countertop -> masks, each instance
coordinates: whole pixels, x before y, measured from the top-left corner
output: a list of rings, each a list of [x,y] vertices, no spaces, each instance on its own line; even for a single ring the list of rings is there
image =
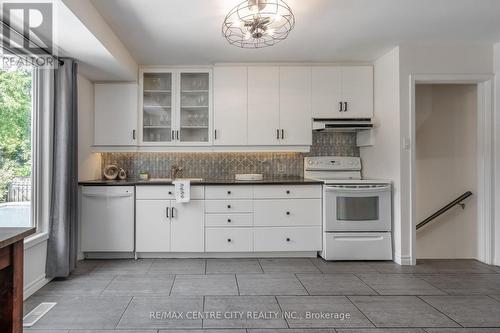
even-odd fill
[[[270,178],[265,178],[260,181],[237,181],[233,178],[224,178],[204,179],[200,181],[192,181],[190,185],[194,186],[198,185],[202,186],[209,185],[299,185],[322,184],[321,181],[299,177],[274,177]],[[108,185],[115,186],[124,186],[147,185],[171,185],[172,181],[166,181],[150,180],[146,181],[137,179],[117,180],[96,179],[96,180],[79,181],[79,185],[90,186]]]
[[[35,233],[37,229],[33,227],[27,228],[14,228],[2,227],[0,230],[0,249],[4,248]]]

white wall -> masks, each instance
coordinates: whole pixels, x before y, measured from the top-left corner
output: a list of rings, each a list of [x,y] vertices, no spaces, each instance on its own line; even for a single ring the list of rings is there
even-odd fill
[[[92,50],[82,50],[78,48],[71,48],[71,51],[78,50],[74,57],[80,59],[85,59],[81,67],[91,77],[96,77],[96,80],[106,81],[112,80],[137,82],[138,65],[125,46],[110,27],[90,1],[74,0],[62,0],[64,6],[61,3],[61,7],[66,7],[71,11],[92,35],[95,39],[99,41],[99,45],[92,44]],[[108,54],[104,55],[98,55],[94,54],[101,46],[105,48]],[[72,21],[66,21],[72,29],[77,28],[77,24]],[[92,65],[87,67],[87,63]]]
[[[26,299],[50,281],[45,278],[45,270],[47,246],[47,240],[42,240],[44,241],[31,245],[25,246],[24,257],[24,298]]]
[[[94,84],[81,74],[78,74],[78,120],[79,124],[78,129],[78,165],[79,169],[78,172],[79,180],[87,180],[100,178],[100,154],[92,153],[91,148],[90,148],[93,144],[94,112]]]
[[[364,177],[392,179],[394,185],[393,202],[394,253],[396,262],[404,264],[413,264],[412,249],[415,245],[412,240],[411,209],[411,148],[412,144],[410,122],[411,113],[410,98],[410,77],[414,74],[493,74],[493,46],[488,44],[425,44],[401,45],[375,62],[375,117],[377,127],[374,147],[361,148],[361,154],[364,164]],[[392,104],[396,101],[397,105]]]
[[[411,114],[410,99],[410,76],[416,74],[493,74],[493,47],[489,44],[457,44],[453,45],[439,44],[420,44],[418,45],[403,45],[399,46],[400,92],[400,142],[409,141],[411,136],[410,121]],[[409,146],[401,150],[401,203],[401,238],[395,239],[396,252],[401,254],[402,262],[406,262],[412,258],[412,247],[416,244],[412,244],[411,205],[411,151]]]
[[[400,150],[399,115],[399,49],[395,48],[388,53],[377,60],[374,64],[374,104],[375,126],[374,133],[375,145],[370,147],[361,147],[360,152],[363,164],[363,177],[377,179],[387,179],[392,180],[393,186],[393,203],[400,202],[401,191],[400,182],[400,159],[399,154]],[[401,238],[400,205],[394,204],[392,213],[394,238]],[[399,252],[396,251],[395,256],[400,256]]]
[[[495,128],[500,130],[500,43],[494,44],[494,61],[495,83],[495,108],[494,106],[495,114]],[[494,204],[495,206],[494,219],[496,224],[494,228],[495,236],[494,263],[500,266],[500,193],[495,193],[495,200]],[[494,139],[495,163],[494,175],[495,173],[495,185],[494,187],[497,192],[500,187],[500,132],[496,131]]]
[[[460,85],[439,85],[423,84],[416,86],[416,105],[415,109],[416,123],[416,211],[417,221],[421,221],[466,191],[477,194],[477,88],[476,84]],[[416,238],[416,250],[417,258],[435,258],[456,259],[477,258],[477,195],[474,195],[466,201],[466,207],[463,211],[457,206],[440,217],[436,221],[417,231]]]

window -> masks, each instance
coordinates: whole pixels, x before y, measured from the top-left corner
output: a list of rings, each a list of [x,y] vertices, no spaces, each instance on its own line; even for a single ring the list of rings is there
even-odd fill
[[[32,195],[33,191],[32,153],[33,149],[32,140],[32,109],[33,73],[31,68],[20,68],[0,69],[0,227],[28,227],[33,225]]]

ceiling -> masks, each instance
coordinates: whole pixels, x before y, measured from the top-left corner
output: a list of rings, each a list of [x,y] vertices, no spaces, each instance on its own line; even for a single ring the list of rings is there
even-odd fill
[[[221,35],[221,25],[226,14],[242,0],[90,0],[128,49],[139,65],[176,65],[211,64],[221,62],[273,62],[277,61],[300,62],[370,62],[399,44],[436,42],[443,43],[485,42],[490,43],[500,41],[500,1],[494,0],[286,0],[296,16],[296,26],[287,39],[272,47],[254,50],[242,49],[229,45]]]

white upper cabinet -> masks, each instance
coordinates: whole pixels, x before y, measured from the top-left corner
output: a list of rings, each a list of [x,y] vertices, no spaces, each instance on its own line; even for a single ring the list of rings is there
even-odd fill
[[[163,142],[171,142],[175,139],[174,124],[174,114],[173,110],[174,106],[174,84],[173,82],[174,72],[144,72],[141,79],[142,95],[142,108],[141,112],[142,126],[142,142],[145,144]]]
[[[247,145],[247,67],[216,67],[214,70],[214,145]]]
[[[94,121],[94,145],[99,146],[132,146],[137,144],[137,91],[138,87],[137,84],[120,83],[118,84],[95,84],[94,97],[95,106]]]
[[[95,84],[95,128],[94,145],[99,146],[151,146],[200,147],[215,146],[236,147],[283,146],[296,147],[301,150],[312,144],[312,118],[351,118],[356,119],[373,117],[373,66],[227,66],[215,66],[212,84],[212,69],[145,68],[140,70],[139,87],[135,84]]]
[[[341,67],[325,67],[312,67],[311,74],[312,72],[312,112],[314,118],[325,118],[338,117],[342,115],[342,113],[340,113],[342,100],[342,72]]]
[[[313,118],[373,118],[373,66],[338,66],[336,67],[312,67],[312,114]]]
[[[280,67],[265,66],[261,67],[248,67],[248,145],[277,145],[281,144],[280,137]]]
[[[141,141],[143,145],[177,145],[202,146],[210,143],[212,109],[211,70],[190,70],[147,69],[141,71],[140,81],[141,85]]]
[[[342,68],[342,96],[344,104],[343,115],[348,118],[373,118],[373,66],[351,66]]]
[[[279,87],[280,105],[280,143],[286,145],[312,145],[312,128],[311,105],[311,67],[280,67],[280,83]]]
[[[177,134],[175,139],[178,143],[189,144],[207,144],[210,142],[211,124],[211,80],[211,72],[205,71],[199,71],[180,71],[178,77],[180,89],[179,108],[179,114],[177,126]]]

